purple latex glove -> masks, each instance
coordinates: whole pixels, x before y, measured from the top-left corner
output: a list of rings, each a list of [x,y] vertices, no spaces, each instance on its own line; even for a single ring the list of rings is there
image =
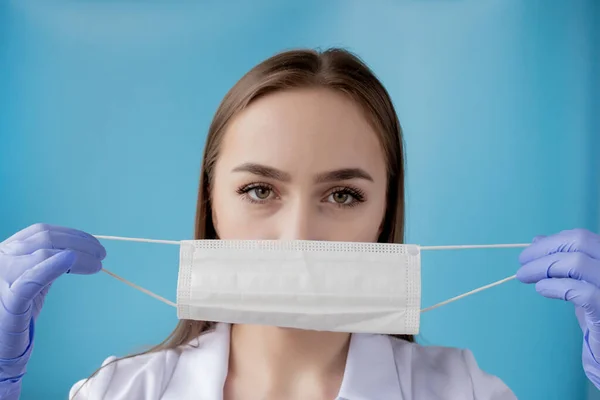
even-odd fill
[[[537,292],[546,297],[568,301],[574,304],[576,308],[576,314],[583,333],[583,346],[582,357],[583,367],[587,377],[600,390],[600,236],[589,231],[581,229],[575,229],[558,233],[549,237],[540,236],[535,238],[533,243],[522,252],[519,259],[522,266],[517,273],[517,279],[525,283],[535,283]]]
[[[34,327],[43,305],[45,297],[53,281],[64,273],[89,274],[98,272],[102,267],[101,262],[106,255],[106,251],[96,238],[88,234],[72,229],[42,224],[35,224],[17,233],[0,244],[0,398],[19,398],[12,395],[19,390],[14,385],[20,386],[20,381],[26,370],[26,366],[33,346]]]

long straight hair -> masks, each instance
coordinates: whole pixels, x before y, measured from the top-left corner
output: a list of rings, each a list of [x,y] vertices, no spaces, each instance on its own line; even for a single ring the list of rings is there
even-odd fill
[[[215,164],[218,158],[225,132],[231,120],[251,103],[261,97],[280,91],[303,88],[326,88],[345,94],[359,105],[379,137],[386,161],[388,182],[386,199],[387,205],[378,242],[389,243],[403,243],[405,219],[404,156],[402,130],[394,107],[388,92],[367,65],[348,50],[332,48],[321,52],[308,49],[291,50],[277,54],[255,66],[238,81],[224,97],[214,116],[207,135],[199,185],[195,223],[195,239],[218,239],[212,218],[211,184]],[[202,334],[214,328],[215,322],[207,321],[181,320],[169,336],[161,343],[144,352],[131,355],[113,361],[179,347],[187,344]],[[413,335],[390,335],[413,343]],[[99,369],[90,378],[97,374]]]
[[[195,223],[195,239],[218,239],[212,218],[211,185],[214,168],[228,124],[237,114],[258,98],[279,91],[302,88],[327,88],[343,93],[358,103],[379,137],[386,161],[388,178],[386,211],[378,242],[391,243],[403,243],[405,230],[404,148],[401,127],[394,107],[388,92],[368,66],[355,55],[344,49],[332,48],[322,52],[304,49],[282,52],[258,64],[239,80],[224,97],[214,117],[207,136],[199,187]],[[182,320],[165,342],[158,346],[154,350],[173,348],[187,343],[204,332],[213,328],[215,322]],[[413,335],[391,335],[409,341],[414,341]]]

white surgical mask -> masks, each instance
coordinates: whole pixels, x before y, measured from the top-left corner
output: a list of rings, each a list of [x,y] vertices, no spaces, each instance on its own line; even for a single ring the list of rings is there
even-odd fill
[[[400,334],[417,334],[419,330],[421,289],[419,247],[414,245],[370,243],[303,241],[191,240],[180,242],[180,262],[177,295],[177,312],[180,319],[200,320],[246,324],[258,324],[311,330]]]
[[[512,275],[420,310],[421,289],[420,270],[421,264],[420,251],[508,248],[525,248],[529,243],[505,244],[430,246],[378,243],[303,241],[189,240],[179,241],[94,235],[99,239],[157,243],[180,246],[180,259],[177,304],[135,284],[103,268],[104,272],[134,288],[176,308],[179,319],[187,319],[222,322],[259,324],[317,330],[401,334],[417,334],[419,330],[420,314],[513,280],[517,275]]]

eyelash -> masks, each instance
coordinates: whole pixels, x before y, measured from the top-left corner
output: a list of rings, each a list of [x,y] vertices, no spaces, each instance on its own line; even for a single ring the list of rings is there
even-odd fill
[[[365,196],[364,192],[360,189],[355,187],[343,186],[345,187],[337,187],[330,190],[327,195],[326,198],[334,194],[345,194],[350,196],[354,199],[348,204],[332,203],[336,206],[342,208],[348,208],[357,206],[365,201]]]
[[[325,197],[326,198],[334,194],[347,194],[353,198],[352,202],[347,204],[333,203],[336,206],[341,208],[354,207],[365,201],[365,194],[361,189],[354,187],[345,186],[341,187],[332,188]],[[255,204],[263,204],[271,199],[257,200],[249,196],[249,194],[252,190],[261,189],[275,193],[275,189],[271,185],[263,183],[252,183],[239,187],[236,192],[245,200]]]
[[[238,194],[251,203],[258,204],[262,204],[269,200],[268,199],[262,200],[256,200],[249,196],[249,192],[256,189],[261,189],[268,190],[274,193],[275,189],[270,185],[262,183],[252,183],[242,186],[236,190]]]

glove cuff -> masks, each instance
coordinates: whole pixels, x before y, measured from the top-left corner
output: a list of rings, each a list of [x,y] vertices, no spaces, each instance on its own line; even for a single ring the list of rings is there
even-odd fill
[[[19,400],[22,388],[21,384],[21,380],[20,378],[16,380],[10,380],[0,381],[0,399],[5,400]]]

